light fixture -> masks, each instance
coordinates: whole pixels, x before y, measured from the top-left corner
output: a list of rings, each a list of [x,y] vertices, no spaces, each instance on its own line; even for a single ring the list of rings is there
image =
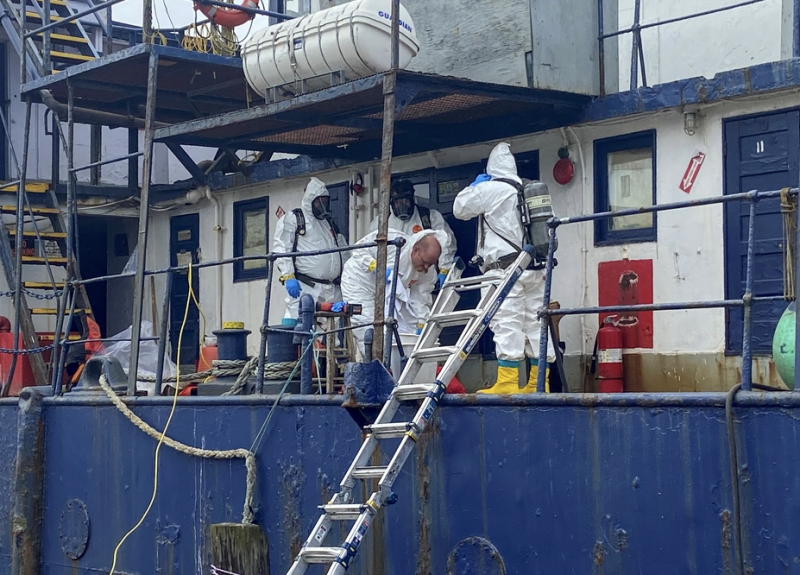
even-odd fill
[[[683,109],[684,125],[684,131],[687,135],[692,136],[697,132],[699,121],[699,110],[694,107],[687,107]]]

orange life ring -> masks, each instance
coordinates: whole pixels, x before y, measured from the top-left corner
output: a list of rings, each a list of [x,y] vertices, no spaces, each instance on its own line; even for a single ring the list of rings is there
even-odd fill
[[[214,5],[201,4],[196,1],[194,3],[194,9],[202,12],[212,23],[229,28],[234,28],[254,18],[254,15],[234,8],[224,8]],[[258,3],[254,0],[244,0],[241,6],[249,8],[258,8]]]

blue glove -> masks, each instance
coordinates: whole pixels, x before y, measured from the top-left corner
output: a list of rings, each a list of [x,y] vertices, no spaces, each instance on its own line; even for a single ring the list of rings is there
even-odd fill
[[[386,282],[389,284],[392,278],[392,270],[389,268],[387,268],[386,271]]]
[[[288,294],[293,298],[299,298],[301,294],[301,288],[298,280],[293,278],[285,280],[285,286]]]
[[[337,302],[332,305],[331,311],[335,313],[339,313],[342,312],[347,304],[347,302],[341,301],[342,302]]]
[[[493,178],[487,174],[481,174],[477,176],[475,180],[470,186],[474,186],[480,183],[486,182],[491,180]]]
[[[437,277],[437,284],[439,288],[440,290],[446,280],[448,274],[446,273],[439,273]]]

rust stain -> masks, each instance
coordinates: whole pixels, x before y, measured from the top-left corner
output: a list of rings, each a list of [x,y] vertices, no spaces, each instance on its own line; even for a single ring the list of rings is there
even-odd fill
[[[421,508],[419,523],[419,550],[417,560],[416,575],[432,575],[430,535],[430,517],[431,513],[430,498],[430,471],[426,461],[426,452],[432,433],[438,432],[438,419],[434,419],[431,424],[431,428],[421,435],[417,444],[417,463],[418,497]]]
[[[720,513],[721,525],[722,547],[723,550],[728,551],[731,549],[731,539],[732,535],[731,520],[731,512],[726,509]]]
[[[602,572],[602,568],[604,563],[605,555],[605,550],[603,545],[600,541],[596,541],[594,546],[592,554],[594,563],[598,566],[600,572]]]
[[[302,486],[305,480],[305,476],[299,466],[290,460],[288,464],[282,464],[281,484],[280,488],[283,502],[284,520],[284,531],[289,537],[288,544],[288,550],[291,561],[295,558],[301,549],[303,541],[301,537],[301,518],[300,503],[302,495]]]

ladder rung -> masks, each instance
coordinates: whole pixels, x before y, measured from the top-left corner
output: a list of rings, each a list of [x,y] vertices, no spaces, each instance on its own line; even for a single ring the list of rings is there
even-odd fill
[[[59,208],[35,207],[29,210],[27,208],[22,211],[27,215],[31,213],[35,215],[55,215],[59,214]],[[0,213],[13,214],[17,214],[17,209],[16,205],[4,205],[0,207]]]
[[[340,555],[343,550],[341,547],[306,547],[300,550],[299,557],[308,563],[332,563]]]
[[[477,309],[472,310],[460,310],[447,313],[431,315],[427,320],[428,323],[438,323],[444,325],[453,325],[464,324],[475,318],[480,316],[483,312],[483,310]]]
[[[52,265],[66,265],[67,261],[67,257],[48,257],[46,261],[44,257],[34,256],[23,256],[22,259],[23,263],[37,265],[44,265],[48,262]]]
[[[324,513],[334,520],[355,520],[368,508],[363,504],[330,504],[320,506]]]
[[[32,315],[56,315],[58,310],[54,308],[34,308],[30,310]],[[87,309],[75,309],[75,313],[82,311],[85,313],[91,313],[91,310]],[[69,310],[66,310],[65,317],[69,314]]]
[[[53,61],[64,62],[86,62],[95,60],[94,56],[87,55],[81,54],[71,53],[60,51],[51,51],[51,58]]]
[[[451,282],[450,284],[446,286],[454,289],[458,289],[462,287],[473,286],[477,286],[482,284],[486,284],[486,286],[492,285],[496,285],[503,281],[503,277],[496,277],[492,276],[488,277],[481,275],[467,278],[460,278]]]
[[[367,467],[360,467],[355,469],[352,473],[352,477],[358,479],[378,479],[382,477],[388,468],[387,466],[371,466]]]
[[[376,437],[381,439],[398,438],[405,436],[410,431],[416,427],[412,422],[402,422],[400,423],[375,424],[364,427],[366,431]],[[432,388],[436,386],[428,386]]]
[[[25,189],[27,193],[45,193],[49,188],[48,184],[43,182],[30,182],[26,184]],[[17,193],[19,186],[15,185],[2,186],[0,183],[0,192]]]
[[[423,399],[428,396],[429,393],[436,392],[438,387],[436,384],[407,384],[405,385],[400,385],[395,387],[392,393],[394,398],[400,401],[413,401]]]
[[[443,347],[438,347],[423,349],[412,352],[410,359],[415,359],[421,362],[429,362],[445,360],[459,351],[459,348],[452,346],[447,346]]]
[[[38,236],[44,239],[54,239],[54,240],[66,238],[66,232],[39,232]],[[36,238],[38,234],[34,231],[23,231],[23,237],[31,237]],[[9,236],[16,236],[16,229],[11,227],[8,231]]]
[[[23,282],[23,287],[32,290],[53,290],[53,284],[49,282]],[[64,288],[66,284],[57,282],[56,281],[55,286],[55,290],[60,290]]]

